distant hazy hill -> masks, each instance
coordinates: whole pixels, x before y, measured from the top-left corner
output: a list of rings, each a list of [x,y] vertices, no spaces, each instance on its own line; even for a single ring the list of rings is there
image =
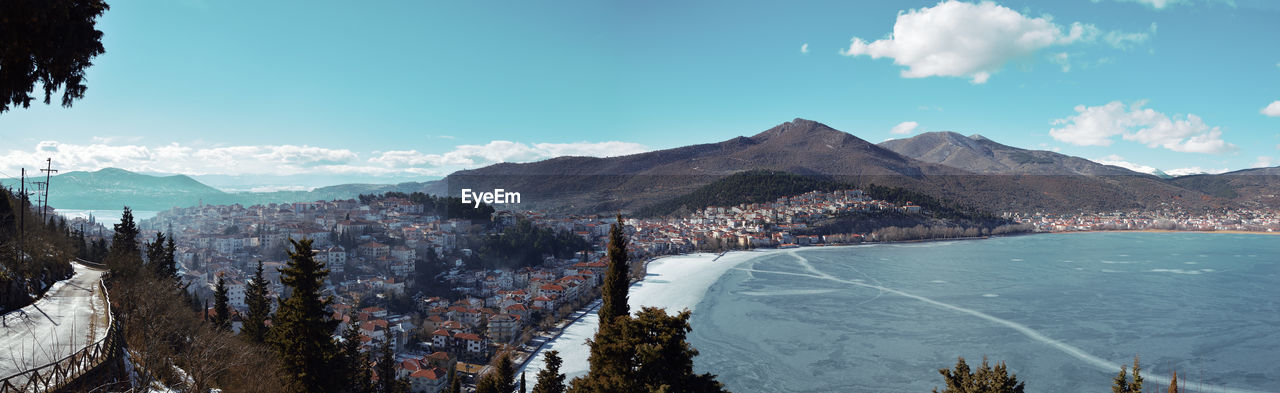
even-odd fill
[[[918,160],[945,165],[980,174],[1072,175],[1097,176],[1140,176],[1145,175],[1120,167],[1100,164],[1089,160],[1048,151],[1020,149],[995,142],[979,135],[966,136],[953,132],[928,132],[909,138],[891,140],[880,143],[879,146]]]
[[[202,202],[209,204],[239,204],[276,203],[355,198],[358,194],[382,193],[390,191],[411,192],[429,190],[430,183],[404,183],[393,185],[363,184],[349,184],[318,188],[311,191],[284,191],[264,193],[227,193],[201,183],[185,175],[159,176],[144,175],[116,168],[106,168],[95,172],[76,171],[54,176],[50,179],[49,205],[60,209],[119,209],[127,205],[136,210],[166,210],[172,207],[194,206]],[[17,179],[6,179],[2,181],[6,187],[16,186]]]
[[[1242,170],[1213,175],[1209,174],[1189,175],[1175,178],[1169,181],[1179,186],[1248,205],[1260,205],[1275,208],[1280,207],[1280,167],[1269,167]]]
[[[991,212],[1039,210],[1056,211],[1131,209],[1179,200],[1189,204],[1204,204],[1204,194],[1167,184],[1154,177],[1052,153],[1023,151],[976,138],[960,137],[974,147],[943,147],[987,162],[975,168],[1046,166],[1045,170],[1003,175],[976,172],[906,156],[811,120],[795,119],[749,137],[737,137],[725,141],[609,158],[563,157],[532,163],[504,163],[483,168],[456,172],[446,178],[450,195],[458,195],[460,188],[483,189],[501,188],[522,192],[524,207],[591,213],[635,210],[685,194],[721,178],[746,170],[763,169],[806,175],[820,175],[839,182],[862,185],[875,184],[899,187]],[[1067,165],[1067,169],[1048,171],[1052,165]],[[1103,177],[1076,173],[1088,173],[1117,174]]]

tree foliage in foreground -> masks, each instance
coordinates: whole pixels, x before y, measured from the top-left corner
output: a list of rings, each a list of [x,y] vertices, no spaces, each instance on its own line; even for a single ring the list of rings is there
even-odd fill
[[[610,260],[603,292],[603,304],[601,308],[599,330],[590,342],[589,373],[572,381],[569,391],[575,393],[724,392],[723,385],[711,374],[694,374],[692,358],[699,353],[687,343],[687,335],[692,329],[689,323],[690,312],[686,310],[674,316],[668,315],[662,308],[643,308],[635,317],[630,316],[626,302],[628,289],[627,278],[626,239],[622,232],[622,216],[611,230],[609,249]]]
[[[544,353],[544,367],[537,375],[537,381],[532,390],[533,393],[565,393],[566,390],[565,383],[566,374],[560,373],[560,368],[563,363],[558,351],[552,350]]]
[[[331,320],[326,307],[332,302],[332,297],[322,297],[323,282],[328,274],[325,264],[315,259],[311,240],[304,239],[300,241],[290,240],[295,251],[288,252],[290,259],[285,268],[281,269],[281,282],[292,290],[291,296],[280,300],[271,330],[271,340],[281,360],[280,366],[291,391],[304,392],[321,392],[336,391],[341,388],[342,373],[332,372],[338,366],[337,348],[330,335],[336,327],[336,321]]]
[[[42,85],[44,103],[49,105],[55,92],[62,90],[61,106],[70,107],[74,100],[83,98],[85,91],[85,70],[92,65],[92,59],[105,52],[102,42],[103,33],[96,29],[96,20],[110,8],[104,0],[2,0],[0,4],[0,54],[0,114],[19,105],[26,109],[39,94],[33,95],[37,83]]]
[[[941,391],[934,389],[933,393],[1024,393],[1024,383],[1018,381],[1017,376],[1008,373],[1006,365],[1002,362],[997,363],[994,367],[990,366],[985,356],[980,367],[976,370],[971,371],[964,359],[960,356],[954,369],[939,369],[945,381],[945,388]]]
[[[1141,375],[1141,368],[1139,362],[1139,358],[1135,355],[1132,371],[1133,375],[1131,380],[1127,376],[1126,366],[1121,365],[1121,370],[1113,380],[1112,393],[1142,393],[1143,379]]]

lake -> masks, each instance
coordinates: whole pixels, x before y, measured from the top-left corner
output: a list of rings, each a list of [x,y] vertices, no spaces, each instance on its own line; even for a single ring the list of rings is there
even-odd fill
[[[1120,366],[1140,354],[1147,386],[1167,385],[1167,376],[1175,369],[1191,391],[1238,392],[1275,391],[1280,382],[1280,238],[1264,234],[1112,233],[1051,234],[974,240],[783,250],[739,254],[727,261],[711,262],[706,254],[657,263],[651,274],[655,282],[633,285],[632,308],[646,304],[678,309],[695,304],[690,341],[702,354],[694,360],[698,372],[713,372],[734,392],[926,392],[943,384],[937,369],[952,366],[961,355],[974,367],[984,357],[1003,362],[1034,392],[1107,391]],[[566,341],[551,346],[585,363],[585,346]],[[675,264],[704,282],[708,273],[716,277],[709,284],[675,285],[686,273],[672,273]],[[681,301],[667,301],[644,294],[667,292],[682,293]],[[574,337],[589,337],[594,326],[576,326]],[[575,369],[566,358],[566,372],[582,373]]]

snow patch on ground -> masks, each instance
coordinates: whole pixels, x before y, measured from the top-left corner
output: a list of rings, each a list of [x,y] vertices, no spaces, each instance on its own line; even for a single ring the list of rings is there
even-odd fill
[[[717,258],[717,254],[703,253],[659,258],[649,263],[645,280],[632,285],[629,292],[629,305],[633,313],[646,306],[666,308],[668,313],[676,313],[684,309],[693,310],[711,286],[730,269],[753,258],[779,252],[779,250],[737,251],[729,252]],[[586,341],[594,336],[598,326],[599,319],[596,312],[591,312],[576,323],[569,326],[559,338],[550,342],[537,352],[522,371],[533,377],[545,366],[542,351],[557,350],[563,361],[561,372],[567,374],[567,380],[585,374],[588,369],[589,348]]]
[[[106,308],[99,293],[99,281],[104,272],[73,263],[74,273],[71,278],[54,283],[41,299],[28,306],[0,316],[0,378],[8,377],[30,369],[59,360],[85,347],[94,339],[106,336],[107,328],[106,323],[94,323],[97,313]]]

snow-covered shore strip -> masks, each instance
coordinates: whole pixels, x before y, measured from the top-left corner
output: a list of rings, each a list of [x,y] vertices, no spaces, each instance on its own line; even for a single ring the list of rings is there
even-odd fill
[[[760,251],[732,251],[725,254],[702,253],[663,257],[649,262],[645,278],[630,287],[628,303],[633,313],[643,307],[665,307],[671,314],[687,308],[693,310],[713,284],[730,269],[754,258],[786,250],[764,250]],[[554,350],[559,351],[563,364],[560,371],[566,374],[568,379],[585,374],[588,369],[589,348],[586,341],[595,335],[599,320],[596,312],[592,312],[568,327],[561,336],[541,348],[521,371],[527,372],[530,384],[536,383],[536,373],[544,367],[542,351]]]

